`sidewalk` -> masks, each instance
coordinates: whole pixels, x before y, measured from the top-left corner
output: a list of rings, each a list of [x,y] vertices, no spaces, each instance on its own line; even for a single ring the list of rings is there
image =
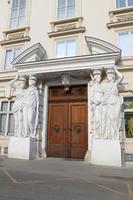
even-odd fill
[[[133,165],[128,165],[124,168],[114,167],[93,166],[86,162],[85,161],[69,160],[54,158],[49,158],[27,161],[25,160],[11,159],[0,157],[0,200],[54,200],[104,200],[133,200]]]
[[[10,159],[2,157],[0,160],[0,163],[2,166],[11,170],[22,171],[39,174],[59,175],[67,177],[71,176],[76,177],[82,177],[86,178],[88,177],[93,179],[97,177],[108,177],[117,178],[133,179],[133,164],[128,163],[125,167],[117,167],[99,166],[95,166],[90,164],[85,161],[72,160],[60,158],[47,158],[34,160],[26,161],[28,160]]]

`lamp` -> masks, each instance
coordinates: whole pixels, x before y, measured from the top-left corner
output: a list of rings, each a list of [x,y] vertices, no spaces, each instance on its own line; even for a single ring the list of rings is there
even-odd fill
[[[61,78],[62,80],[62,85],[64,85],[64,89],[66,92],[69,91],[70,83],[70,76],[68,74],[64,74],[64,76],[63,74]]]

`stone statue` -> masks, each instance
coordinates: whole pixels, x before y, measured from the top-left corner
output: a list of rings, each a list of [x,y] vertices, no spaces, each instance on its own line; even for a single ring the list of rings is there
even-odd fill
[[[93,115],[93,119],[94,125],[93,123],[94,129],[94,134],[95,138],[102,138],[102,114],[103,110],[102,109],[103,97],[104,93],[103,92],[103,88],[101,82],[101,72],[100,70],[96,70],[93,72],[93,76],[91,75],[92,82],[91,89],[91,97],[90,99],[91,103],[91,107]]]
[[[105,83],[104,94],[104,100],[103,105],[105,109],[103,124],[103,130],[104,138],[109,139],[119,139],[119,134],[120,120],[121,108],[122,102],[118,92],[118,87],[120,83],[123,79],[123,75],[115,68],[113,69],[108,69],[106,70],[107,78],[108,81],[106,85]]]
[[[30,76],[29,77],[29,86],[27,90],[26,91],[24,101],[23,117],[24,119],[24,136],[27,137],[35,137],[36,133],[36,131],[38,123],[39,101],[39,96],[38,91],[36,87],[36,77],[32,75]]]
[[[16,76],[16,78],[10,82],[10,87],[15,89],[16,91],[16,98],[15,102],[13,106],[13,110],[15,122],[15,131],[14,135],[17,137],[22,137],[23,135],[23,111],[25,94],[26,80],[27,79],[23,76]],[[18,81],[18,85],[17,83]]]

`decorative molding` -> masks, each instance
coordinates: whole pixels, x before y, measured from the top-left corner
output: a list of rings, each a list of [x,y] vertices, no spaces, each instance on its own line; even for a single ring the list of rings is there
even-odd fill
[[[0,45],[7,45],[12,44],[19,43],[27,41],[30,41],[31,39],[29,36],[29,29],[31,28],[27,27],[23,27],[25,28],[20,28],[8,30],[3,32],[3,34],[4,40],[2,41],[0,41]]]
[[[51,79],[55,74],[56,73],[61,73],[70,71],[71,72],[81,70],[87,70],[94,69],[111,68],[115,66],[116,62],[118,62],[118,59],[120,55],[118,52],[111,52],[113,53],[108,53],[92,55],[77,56],[73,57],[51,59],[47,60],[22,63],[18,63],[14,64],[14,66],[18,71],[19,74],[37,74],[51,74]]]
[[[23,63],[36,61],[45,60],[47,57],[46,51],[40,43],[38,43],[30,47],[24,51],[18,56],[13,60],[12,64],[14,64],[14,65],[19,63]]]
[[[68,99],[66,100],[75,99],[87,99],[87,86],[85,85],[76,86],[78,85],[74,86],[70,86],[69,90],[67,92],[65,91],[63,86],[61,87],[62,86],[58,87],[51,87],[49,90],[49,98],[50,102],[52,100],[64,100]]]
[[[81,33],[85,32],[85,27],[82,27],[82,22],[83,18],[82,17],[78,17],[76,18],[72,18],[68,19],[60,20],[53,22],[51,22],[51,29],[52,31],[48,33],[49,37],[57,37],[59,36],[72,34]]]
[[[116,17],[118,22],[122,22],[129,21],[133,20],[133,13],[129,14],[127,14],[118,16]]]
[[[109,12],[110,21],[111,22],[107,23],[107,26],[110,30],[110,28],[114,28],[126,26],[132,26],[133,24],[133,6],[132,8],[120,9],[119,9],[112,11]]]
[[[14,79],[16,75],[17,71],[18,70],[13,69],[12,70],[6,71],[7,70],[0,71],[0,81],[5,81]]]
[[[128,26],[133,26],[133,21],[127,21],[123,22],[119,22],[109,23],[107,24],[107,28],[110,28],[108,29],[112,28],[116,28]]]
[[[126,7],[112,10],[113,11],[109,11],[109,16],[112,12],[113,15],[126,13],[133,12],[133,7],[131,5],[130,7]]]
[[[84,20],[83,19],[83,17],[77,17],[75,18],[71,18],[60,20],[58,20],[50,23],[52,24],[50,25],[55,25],[53,26],[57,25],[69,23],[80,21]]]
[[[85,35],[85,39],[89,50],[91,54],[95,54],[104,53],[102,54],[107,53],[118,52],[119,54],[119,59],[121,55],[121,50],[117,47],[113,45],[112,44],[100,39],[92,37],[86,36]]]
[[[53,32],[49,32],[48,34],[50,38],[53,37],[57,37],[67,35],[75,34],[80,33],[84,33],[86,31],[85,27],[81,27],[83,28],[75,28],[71,29],[61,30]]]

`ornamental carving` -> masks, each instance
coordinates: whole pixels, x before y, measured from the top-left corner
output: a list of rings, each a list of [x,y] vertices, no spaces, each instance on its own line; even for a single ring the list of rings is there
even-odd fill
[[[20,32],[16,33],[12,33],[7,35],[7,39],[9,40],[20,39],[24,37],[25,32]]]
[[[81,97],[83,98],[87,96],[87,87],[85,86],[70,86],[69,92],[68,90],[67,93],[64,89],[64,87],[58,87],[50,88],[50,99],[62,98],[62,99],[67,97],[70,98],[76,98],[76,99]]]
[[[71,24],[59,26],[56,27],[57,31],[62,31],[74,29],[76,28],[76,23],[72,24]]]
[[[133,20],[133,13],[131,14],[129,14],[117,16],[117,22],[120,22],[129,21]]]

